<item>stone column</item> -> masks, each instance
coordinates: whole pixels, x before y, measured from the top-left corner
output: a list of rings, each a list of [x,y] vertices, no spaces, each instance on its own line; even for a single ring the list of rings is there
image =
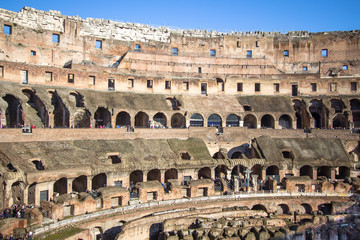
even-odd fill
[[[111,126],[112,128],[116,128],[116,115],[112,115],[114,116],[111,116]]]
[[[54,114],[51,112],[49,112],[49,121],[48,125],[50,128],[50,125],[53,129],[54,127]]]
[[[335,178],[336,174],[336,168],[332,168],[330,169],[331,175],[331,181],[335,181],[335,180],[336,176]]]
[[[262,169],[261,180],[265,181],[266,179],[266,169]]]
[[[274,120],[274,129],[281,129],[280,124],[279,126],[279,121],[278,120]]]
[[[72,191],[72,183],[74,179],[75,178],[68,178],[67,181],[67,194],[70,194]]]
[[[87,176],[87,189],[91,191],[92,189],[92,176]]]
[[[160,175],[161,183],[165,183],[165,170],[160,170]]]
[[[315,166],[313,169],[313,179],[316,180],[317,178],[317,169]]]

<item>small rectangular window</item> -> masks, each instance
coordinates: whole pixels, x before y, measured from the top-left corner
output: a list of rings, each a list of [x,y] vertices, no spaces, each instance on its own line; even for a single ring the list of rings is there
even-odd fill
[[[108,81],[108,91],[114,91],[115,89],[115,79],[111,78],[109,78]]]
[[[200,67],[198,67],[198,73],[202,73],[202,68]]]
[[[303,70],[304,72],[308,71],[308,70],[307,66],[303,66],[302,68],[302,72]]]
[[[153,80],[147,80],[147,88],[153,88]]]
[[[74,74],[68,74],[68,83],[74,83]]]
[[[274,83],[274,92],[277,92],[278,94],[280,86],[279,83]]]
[[[326,49],[322,49],[322,57],[327,57],[328,55],[328,50]]]
[[[49,82],[51,82],[53,77],[53,73],[48,71],[46,71],[45,74],[45,80]]]
[[[241,41],[237,41],[237,48],[240,48],[241,46]]]
[[[26,70],[21,70],[21,80],[22,84],[28,84],[28,71]]]
[[[243,83],[237,83],[237,90],[238,92],[242,92],[243,90]]]
[[[134,51],[137,52],[141,52],[141,45],[139,44],[135,44],[135,47]]]
[[[255,92],[260,92],[260,85],[261,87],[260,83],[255,83]]]
[[[216,57],[216,50],[212,49],[210,51],[210,56],[212,57]]]
[[[178,48],[172,48],[172,55],[174,56],[178,56]]]
[[[165,89],[171,89],[171,81],[165,81]]]
[[[122,187],[122,181],[114,181],[114,186],[117,187]]]
[[[256,41],[256,47],[259,47],[260,45],[259,41]]]
[[[247,50],[246,55],[247,58],[252,58],[252,50]]]
[[[96,80],[95,76],[89,76],[89,84],[91,85],[95,85],[95,78]]]
[[[347,70],[348,69],[348,65],[343,65],[342,68],[343,70]]]
[[[133,88],[134,86],[134,79],[128,79],[128,87]]]
[[[330,83],[330,92],[336,92],[337,90],[337,83]]]
[[[6,25],[5,23],[4,28],[4,34],[7,35],[12,35],[12,26],[10,25]]]
[[[311,83],[312,92],[316,92],[317,90],[317,84],[315,83]]]
[[[189,82],[183,82],[183,90],[189,90]]]
[[[52,34],[52,39],[53,43],[59,43],[60,41],[60,35],[58,34]]]
[[[0,77],[3,77],[4,75],[4,67],[2,66],[0,66]]]
[[[289,51],[288,50],[284,50],[283,55],[285,57],[289,57]]]
[[[100,40],[96,40],[96,48],[98,49],[102,49],[102,41]]]
[[[358,86],[357,82],[351,82],[351,91],[357,91],[358,87]]]

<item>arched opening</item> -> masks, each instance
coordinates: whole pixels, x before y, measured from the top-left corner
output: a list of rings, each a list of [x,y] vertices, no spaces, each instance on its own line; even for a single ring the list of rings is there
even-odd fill
[[[246,127],[252,129],[256,129],[257,127],[257,120],[255,116],[251,114],[249,114],[245,116],[244,119],[244,127]]]
[[[215,153],[214,152],[213,159],[225,159],[224,155],[219,151]]]
[[[143,182],[143,172],[139,170],[136,170],[130,173],[130,186],[133,187],[139,182]]]
[[[348,128],[348,121],[347,116],[346,116],[343,114],[337,114],[333,119],[333,120],[332,124],[333,128],[338,129],[343,129]]]
[[[131,124],[130,117],[129,113],[125,112],[126,111],[122,111],[118,113],[116,117],[116,126],[130,126]]]
[[[37,160],[33,160],[32,162],[37,170],[44,170],[45,168],[45,167],[42,162],[42,161]]]
[[[266,168],[266,178],[267,180],[269,176],[270,177],[275,180],[276,180],[279,185],[280,181],[279,168],[275,165],[273,165]]]
[[[54,183],[54,193],[58,193],[59,195],[66,194],[67,192],[67,178],[62,178],[58,180]]]
[[[174,128],[185,128],[186,124],[186,122],[185,118],[182,114],[178,113],[176,113],[172,116],[171,121],[171,127]]]
[[[92,178],[92,190],[96,190],[103,187],[106,187],[107,183],[107,177],[105,173],[101,173],[96,175]]]
[[[36,112],[38,117],[40,118],[42,126],[44,127],[48,127],[49,118],[48,113],[48,112],[46,109],[45,105],[40,98],[36,95],[34,91],[29,89],[25,89],[21,91],[28,97],[28,101],[27,104],[34,109],[35,109]]]
[[[7,102],[8,106],[5,113],[6,117],[6,126],[9,128],[16,128],[21,126],[24,125],[23,116],[23,111],[22,106],[19,99],[9,94],[5,94],[7,95],[2,98]]]
[[[312,209],[311,205],[307,204],[308,203],[304,203],[300,205],[302,206],[300,207],[299,208],[299,213],[302,214],[312,214]]]
[[[343,101],[339,99],[332,99],[330,100],[331,104],[331,109],[332,107],[335,111],[335,113],[343,113],[343,111],[346,107]]]
[[[351,99],[350,102],[350,109],[352,113],[354,127],[357,128],[359,128],[360,126],[360,100],[356,99]]]
[[[33,183],[29,186],[28,191],[28,205],[35,205],[35,199],[36,187],[36,183]]]
[[[251,175],[258,175],[258,179],[262,179],[262,166],[259,164],[255,164],[251,169],[252,173],[251,171]]]
[[[111,126],[111,115],[109,111],[105,108],[103,107],[99,107],[95,113],[94,115],[95,123],[95,127],[97,128],[101,127],[100,128],[106,127],[104,128],[110,128]]]
[[[303,166],[300,169],[300,176],[309,176],[312,180],[313,178],[313,168],[311,166],[307,165]]]
[[[149,126],[149,116],[144,112],[140,112],[142,111],[138,112],[135,116],[135,127],[137,127],[148,128]]]
[[[216,167],[215,170],[215,178],[227,179],[228,167],[224,165],[220,165]]]
[[[274,128],[274,119],[271,115],[267,114],[265,115],[261,118],[261,127],[264,128]]]
[[[175,98],[177,97],[167,97],[166,100],[168,100],[170,104],[170,105],[172,108],[172,110],[180,110],[181,103]]]
[[[147,174],[147,181],[156,181],[161,182],[161,174],[159,169],[154,169],[150,170]]]
[[[82,175],[78,177],[73,180],[72,185],[72,191],[77,192],[86,192],[87,188],[87,177],[84,175]]]
[[[176,179],[177,181],[178,177],[178,171],[176,169],[172,168],[173,169],[169,169],[165,171],[165,182],[168,182],[169,179]]]
[[[328,126],[328,111],[320,100],[312,100],[310,101],[311,105],[309,108],[311,114],[314,120],[314,127],[320,129],[329,127]]]
[[[90,121],[91,113],[86,109],[81,109],[77,111],[74,116],[74,122],[75,128],[89,128],[91,124]]]
[[[25,186],[24,182],[16,181],[18,182],[13,183],[11,187],[11,189],[13,201],[14,204],[19,204],[24,203],[24,192]]]
[[[190,121],[190,126],[201,127],[205,126],[204,125],[204,121],[203,118],[200,114],[196,113],[192,115],[191,114]]]
[[[211,171],[209,167],[205,167],[201,168],[198,172],[198,179],[211,179]]]
[[[239,125],[240,117],[235,114],[231,114],[227,116],[226,121],[226,126],[229,127],[239,127]]]
[[[338,174],[336,175],[336,179],[345,179],[346,177],[350,177],[350,168],[349,168],[345,166],[340,166],[338,170]]]
[[[259,158],[259,156],[257,152],[254,148],[251,148],[249,144],[245,143],[240,146],[230,149],[227,154],[229,159],[241,159],[245,157],[246,158],[250,159],[255,158]]]
[[[318,205],[319,212],[320,210],[323,214],[324,215],[331,215],[332,213],[332,205],[329,203],[326,203]]]
[[[218,89],[219,92],[223,92],[225,88],[224,81],[220,78],[216,78]]]
[[[296,113],[295,112],[296,118],[296,128],[299,129],[309,128],[310,126],[310,118],[308,113],[306,110],[306,105],[304,101],[298,100],[293,100],[293,106]]]
[[[167,119],[164,113],[158,112],[160,113],[155,114],[153,118],[153,119],[155,126],[155,127],[166,128],[167,126]]]
[[[331,171],[330,167],[326,166],[322,166],[318,168],[317,171],[317,175],[318,177],[323,176],[324,176],[328,179],[331,179]]]
[[[279,204],[278,206],[277,204],[276,210],[278,214],[289,214],[289,209],[288,205],[284,204]]]
[[[245,172],[247,168],[247,167],[244,166],[239,164],[239,165],[234,166],[231,173],[233,177],[234,176],[238,176],[243,179],[244,178],[246,178],[246,176]]]
[[[70,114],[68,110],[60,97],[56,92],[49,92],[52,94],[51,103],[54,107],[54,112],[53,110],[54,118],[54,127],[70,127],[70,123],[69,118],[70,120]]]
[[[213,127],[222,126],[222,121],[221,117],[217,114],[211,114],[208,118],[208,127]]]
[[[292,127],[292,119],[289,115],[283,114],[285,115],[280,116],[279,121],[279,126],[283,128],[284,129],[291,129]]]
[[[254,206],[250,209],[253,210],[262,210],[266,212],[267,212],[267,210],[265,206],[261,204],[255,204],[257,205],[252,205]]]
[[[80,93],[76,92],[71,92],[70,95],[70,100],[74,102],[75,102],[76,107],[82,107],[86,106],[84,104],[84,99],[82,95]]]

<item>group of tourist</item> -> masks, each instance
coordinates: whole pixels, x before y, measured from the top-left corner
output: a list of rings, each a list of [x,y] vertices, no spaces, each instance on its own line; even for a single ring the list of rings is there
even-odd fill
[[[96,191],[98,190],[93,190],[91,191],[87,189],[86,192],[87,193],[93,197],[94,199],[98,197],[99,195],[100,194]]]
[[[25,212],[26,206],[22,204],[14,204],[9,208],[4,209],[4,211],[0,213],[0,220],[7,218],[25,218]]]
[[[26,235],[21,237],[15,237],[11,234],[10,236],[4,236],[4,235],[0,233],[0,240],[32,240],[33,238],[33,234],[30,230],[27,234],[26,232]]]

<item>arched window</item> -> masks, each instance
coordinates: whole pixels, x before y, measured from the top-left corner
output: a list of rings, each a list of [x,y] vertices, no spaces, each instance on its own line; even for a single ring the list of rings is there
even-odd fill
[[[231,127],[238,127],[239,125],[239,120],[240,120],[239,116],[238,116],[235,114],[231,114],[227,116],[226,121],[226,126]]]
[[[217,114],[213,114],[209,116],[208,121],[208,127],[213,127],[222,126],[222,121],[221,117]]]
[[[197,113],[193,114],[190,118],[190,126],[202,127],[204,126],[204,122],[203,118],[200,114]]]

